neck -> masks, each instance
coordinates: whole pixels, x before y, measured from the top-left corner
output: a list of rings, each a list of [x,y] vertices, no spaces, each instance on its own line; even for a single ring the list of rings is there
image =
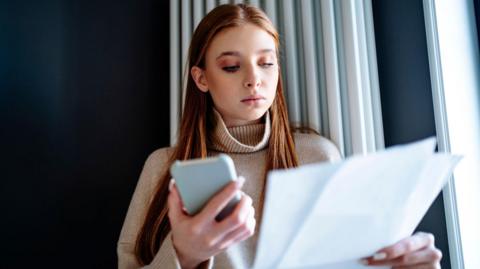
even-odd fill
[[[219,112],[213,109],[213,113],[214,127],[210,134],[210,149],[222,152],[231,153],[246,153],[258,151],[265,148],[268,144],[270,133],[270,119],[268,111],[263,117],[256,121],[236,126],[227,127]]]

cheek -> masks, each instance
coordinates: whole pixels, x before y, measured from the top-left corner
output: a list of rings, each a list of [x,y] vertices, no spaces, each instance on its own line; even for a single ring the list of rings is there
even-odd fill
[[[220,72],[216,71],[211,71],[207,76],[209,90],[211,91],[213,95],[217,95],[222,94],[222,92],[229,83],[229,78]]]
[[[274,71],[270,72],[266,78],[266,85],[268,89],[269,94],[272,96],[274,96],[277,88],[278,82],[279,76],[278,78],[279,73]]]
[[[227,76],[224,74],[214,74],[208,82],[209,86],[210,93],[212,97],[215,104],[219,106],[219,102],[223,104],[232,102],[231,101],[234,95],[235,91],[232,86],[237,84],[236,83],[232,76]]]

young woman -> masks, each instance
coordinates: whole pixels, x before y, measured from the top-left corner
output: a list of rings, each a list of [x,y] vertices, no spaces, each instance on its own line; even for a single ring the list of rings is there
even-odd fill
[[[158,149],[148,157],[136,188],[119,238],[117,251],[119,268],[137,268],[143,266],[150,268],[247,268],[253,264],[257,237],[257,223],[261,217],[262,201],[266,174],[270,169],[289,168],[307,163],[338,160],[341,156],[335,146],[328,140],[315,134],[291,133],[283,93],[279,56],[279,39],[277,31],[263,12],[255,7],[243,5],[222,5],[211,11],[200,23],[195,31],[190,45],[188,65],[189,74],[187,82],[185,104],[176,147]],[[172,161],[212,156],[221,152],[229,154],[232,158],[240,178],[234,183],[228,185],[211,199],[201,212],[194,216],[187,215],[183,210],[179,195],[168,171]],[[361,261],[371,265],[390,265],[396,268],[439,268],[440,251],[435,248],[432,234],[418,233],[380,251],[375,255]],[[242,199],[231,215],[218,223],[214,217],[241,188],[243,192]]]

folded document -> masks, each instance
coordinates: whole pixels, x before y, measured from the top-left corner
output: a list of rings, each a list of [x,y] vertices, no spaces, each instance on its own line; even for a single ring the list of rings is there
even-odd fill
[[[365,156],[355,156],[337,163],[312,164],[293,169],[272,171],[268,174],[265,202],[254,267],[255,269],[272,268],[310,268],[347,269],[368,268],[357,262],[360,258],[371,256],[378,250],[410,235],[414,230],[448,179],[454,167],[461,157],[443,153],[434,153],[435,139],[432,138],[406,145],[392,147],[383,151]]]

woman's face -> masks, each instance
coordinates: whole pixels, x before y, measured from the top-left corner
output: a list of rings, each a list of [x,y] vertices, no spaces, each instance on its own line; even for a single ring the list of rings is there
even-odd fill
[[[205,66],[204,70],[197,67],[192,68],[192,75],[199,89],[205,92],[210,91],[215,107],[220,113],[225,123],[228,127],[248,124],[258,122],[271,105],[274,99],[278,81],[279,71],[276,53],[276,47],[274,39],[268,32],[252,24],[246,24],[242,26],[229,28],[222,31],[215,36],[206,51]]]

